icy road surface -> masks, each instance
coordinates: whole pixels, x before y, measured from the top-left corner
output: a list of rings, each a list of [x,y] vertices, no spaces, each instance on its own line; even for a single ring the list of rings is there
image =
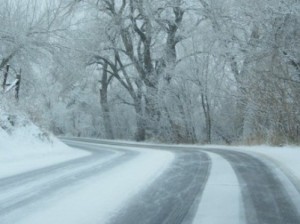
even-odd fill
[[[300,190],[286,174],[270,161],[263,158],[243,152],[213,148],[195,148],[180,146],[152,145],[102,141],[98,140],[82,140],[70,139],[65,141],[72,146],[89,151],[91,154],[62,163],[0,179],[0,224],[7,224],[21,223],[26,224],[122,224],[257,224],[300,224]]]

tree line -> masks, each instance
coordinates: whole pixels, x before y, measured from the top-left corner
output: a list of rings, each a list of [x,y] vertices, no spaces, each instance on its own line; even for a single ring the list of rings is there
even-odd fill
[[[0,68],[4,68],[8,63],[22,68],[22,83],[18,105],[11,106],[23,109],[35,122],[59,135],[67,135],[96,137],[112,139],[134,139],[138,141],[148,140],[177,143],[246,143],[250,144],[263,143],[280,144],[300,142],[300,2],[292,0],[283,1],[209,0],[73,0],[38,1],[34,0],[18,1],[3,1],[1,12],[0,33],[1,61]],[[2,99],[2,107],[6,99]]]

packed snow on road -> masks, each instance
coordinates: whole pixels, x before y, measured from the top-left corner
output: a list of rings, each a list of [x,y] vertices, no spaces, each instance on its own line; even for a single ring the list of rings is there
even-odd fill
[[[0,221],[7,224],[16,223],[22,224],[55,223],[89,224],[98,223],[116,223],[117,217],[130,221],[132,215],[125,213],[134,211],[135,204],[151,208],[136,201],[153,194],[153,203],[158,203],[155,207],[164,206],[163,194],[156,198],[155,193],[166,191],[172,192],[172,189],[163,189],[163,186],[155,186],[159,183],[169,183],[160,180],[168,173],[172,174],[172,169],[178,169],[178,164],[184,164],[185,160],[180,163],[181,153],[188,154],[192,152],[204,153],[210,160],[206,162],[209,169],[202,189],[196,190],[195,197],[191,204],[186,204],[189,208],[183,223],[208,223],[212,224],[239,223],[247,223],[247,217],[244,204],[242,186],[235,165],[226,158],[227,152],[245,153],[253,158],[258,158],[270,167],[286,187],[288,194],[292,197],[297,210],[299,196],[300,164],[299,166],[300,151],[299,147],[286,146],[282,147],[259,146],[255,147],[235,147],[215,145],[200,146],[192,145],[165,145],[146,143],[141,144],[127,141],[105,141],[89,139],[78,139],[74,138],[64,139],[65,144],[53,136],[44,132],[28,121],[14,118],[14,127],[8,123],[0,127]],[[148,216],[141,215],[136,223],[152,223],[151,211]],[[174,188],[180,184],[175,181],[182,175],[187,175],[182,172],[170,177]],[[177,197],[175,192],[169,201],[174,203],[184,189],[180,188]],[[12,119],[2,115],[2,120]],[[152,203],[147,198],[144,203]],[[155,189],[151,194],[148,189]]]

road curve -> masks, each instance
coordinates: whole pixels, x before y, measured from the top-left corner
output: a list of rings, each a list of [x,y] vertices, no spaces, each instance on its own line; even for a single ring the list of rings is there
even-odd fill
[[[300,223],[300,215],[299,211],[300,205],[300,201],[296,204],[289,193],[286,185],[292,183],[283,183],[277,174],[266,164],[261,160],[248,154],[240,152],[218,149],[211,149],[206,151],[218,154],[227,160],[231,165],[234,170],[237,177],[238,178],[242,193],[242,198],[244,206],[244,210],[247,224],[296,224]]]
[[[199,163],[193,167],[200,166],[201,162],[210,160],[207,156],[195,156],[195,152],[212,152],[221,156],[229,162],[233,169],[238,179],[242,194],[242,198],[244,209],[240,209],[245,213],[240,215],[245,218],[245,224],[300,224],[300,191],[286,175],[286,180],[288,181],[282,181],[277,172],[263,160],[249,154],[232,150],[202,148],[177,146],[138,144],[124,142],[120,143],[98,140],[95,141],[103,144],[141,147],[164,150],[172,150],[177,152],[177,156],[185,154],[180,152],[192,153],[195,161]],[[198,202],[201,203],[201,194],[205,186],[206,180],[205,176],[209,173],[209,169],[202,166],[202,168],[188,172],[180,170],[182,176],[186,175],[186,178],[180,178],[171,173],[166,173],[163,177],[165,181],[158,181],[129,205],[112,221],[113,224],[124,223],[136,223],[136,220],[144,220],[138,223],[185,223],[193,223],[192,218],[186,219],[183,218],[187,213],[189,218],[195,213],[188,212],[191,202],[190,198],[185,200],[186,209],[176,210],[182,202],[182,196],[188,188],[181,187],[181,182],[185,182],[183,186],[187,186],[187,182],[192,185],[193,178],[188,177],[191,175],[200,180],[198,184],[198,194],[192,193],[190,194],[198,197]],[[288,185],[293,185],[298,192],[291,193]],[[171,192],[175,195],[177,189],[177,197],[171,199],[167,197]],[[166,186],[167,192],[160,191],[159,186]],[[173,175],[172,184],[168,186],[168,179]],[[285,175],[282,171],[280,175]],[[153,214],[151,217],[149,210]],[[216,209],[215,214],[219,213]]]
[[[241,190],[242,209],[244,220],[240,224],[300,224],[300,191],[292,198],[289,186],[294,184],[288,180],[283,181],[276,170],[263,160],[243,152],[230,150],[176,146],[123,143],[96,140],[64,139],[68,144],[74,147],[82,148],[89,151],[91,155],[77,159],[6,178],[0,179],[0,223],[10,223],[5,221],[6,215],[17,214],[19,210],[29,207],[42,199],[82,180],[109,170],[114,167],[129,161],[138,155],[137,150],[128,150],[121,147],[149,148],[155,150],[165,150],[174,152],[175,158],[169,168],[146,188],[131,198],[128,204],[111,219],[108,224],[195,224],[194,216],[201,203],[201,197],[207,185],[207,181],[210,176],[210,171],[215,161],[210,159],[210,154],[216,154],[228,161],[233,170],[231,174],[236,176]],[[211,213],[218,214],[217,209]],[[226,219],[221,221],[226,224]]]
[[[21,209],[29,206],[34,203],[39,201],[44,198],[48,197],[52,194],[87,178],[97,175],[123,163],[127,162],[139,154],[136,152],[123,149],[108,149],[103,145],[99,151],[99,146],[83,144],[79,142],[68,142],[68,144],[79,147],[92,153],[91,155],[65,162],[13,176],[0,179],[0,223],[5,223],[5,217],[12,212],[17,212]],[[112,158],[105,160],[105,157],[110,157]],[[111,156],[116,153],[118,155]]]
[[[210,169],[210,160],[206,153],[194,151],[194,150],[177,151],[173,164],[169,167],[170,168],[145,190],[134,198],[131,201],[116,217],[109,221],[110,224],[131,224],[135,223],[152,224],[178,224],[182,223],[186,220],[189,220],[195,211],[195,207],[200,199],[208,177]]]

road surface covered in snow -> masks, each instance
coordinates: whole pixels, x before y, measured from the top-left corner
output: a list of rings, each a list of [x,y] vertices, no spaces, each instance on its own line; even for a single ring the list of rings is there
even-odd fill
[[[287,223],[291,224],[300,222],[300,196],[294,188],[289,180],[281,178],[283,174],[278,170],[274,170],[265,163],[258,159],[248,154],[240,152],[211,149],[210,152],[213,152],[221,156],[230,163],[237,177],[241,192],[243,207],[243,219],[236,223],[245,223],[249,224],[262,223],[278,224],[283,223]]]
[[[158,145],[92,140],[82,140],[70,139],[65,141],[71,146],[87,150],[89,154],[75,159],[0,179],[0,223],[12,223],[35,224],[39,223],[106,224],[196,224],[200,223],[219,224],[252,224],[256,223],[277,224],[295,224],[300,223],[300,190],[296,183],[297,176],[286,175],[285,170],[280,168],[274,161],[267,158],[260,158],[260,154],[242,152],[238,150],[222,149],[215,147],[197,147]]]

